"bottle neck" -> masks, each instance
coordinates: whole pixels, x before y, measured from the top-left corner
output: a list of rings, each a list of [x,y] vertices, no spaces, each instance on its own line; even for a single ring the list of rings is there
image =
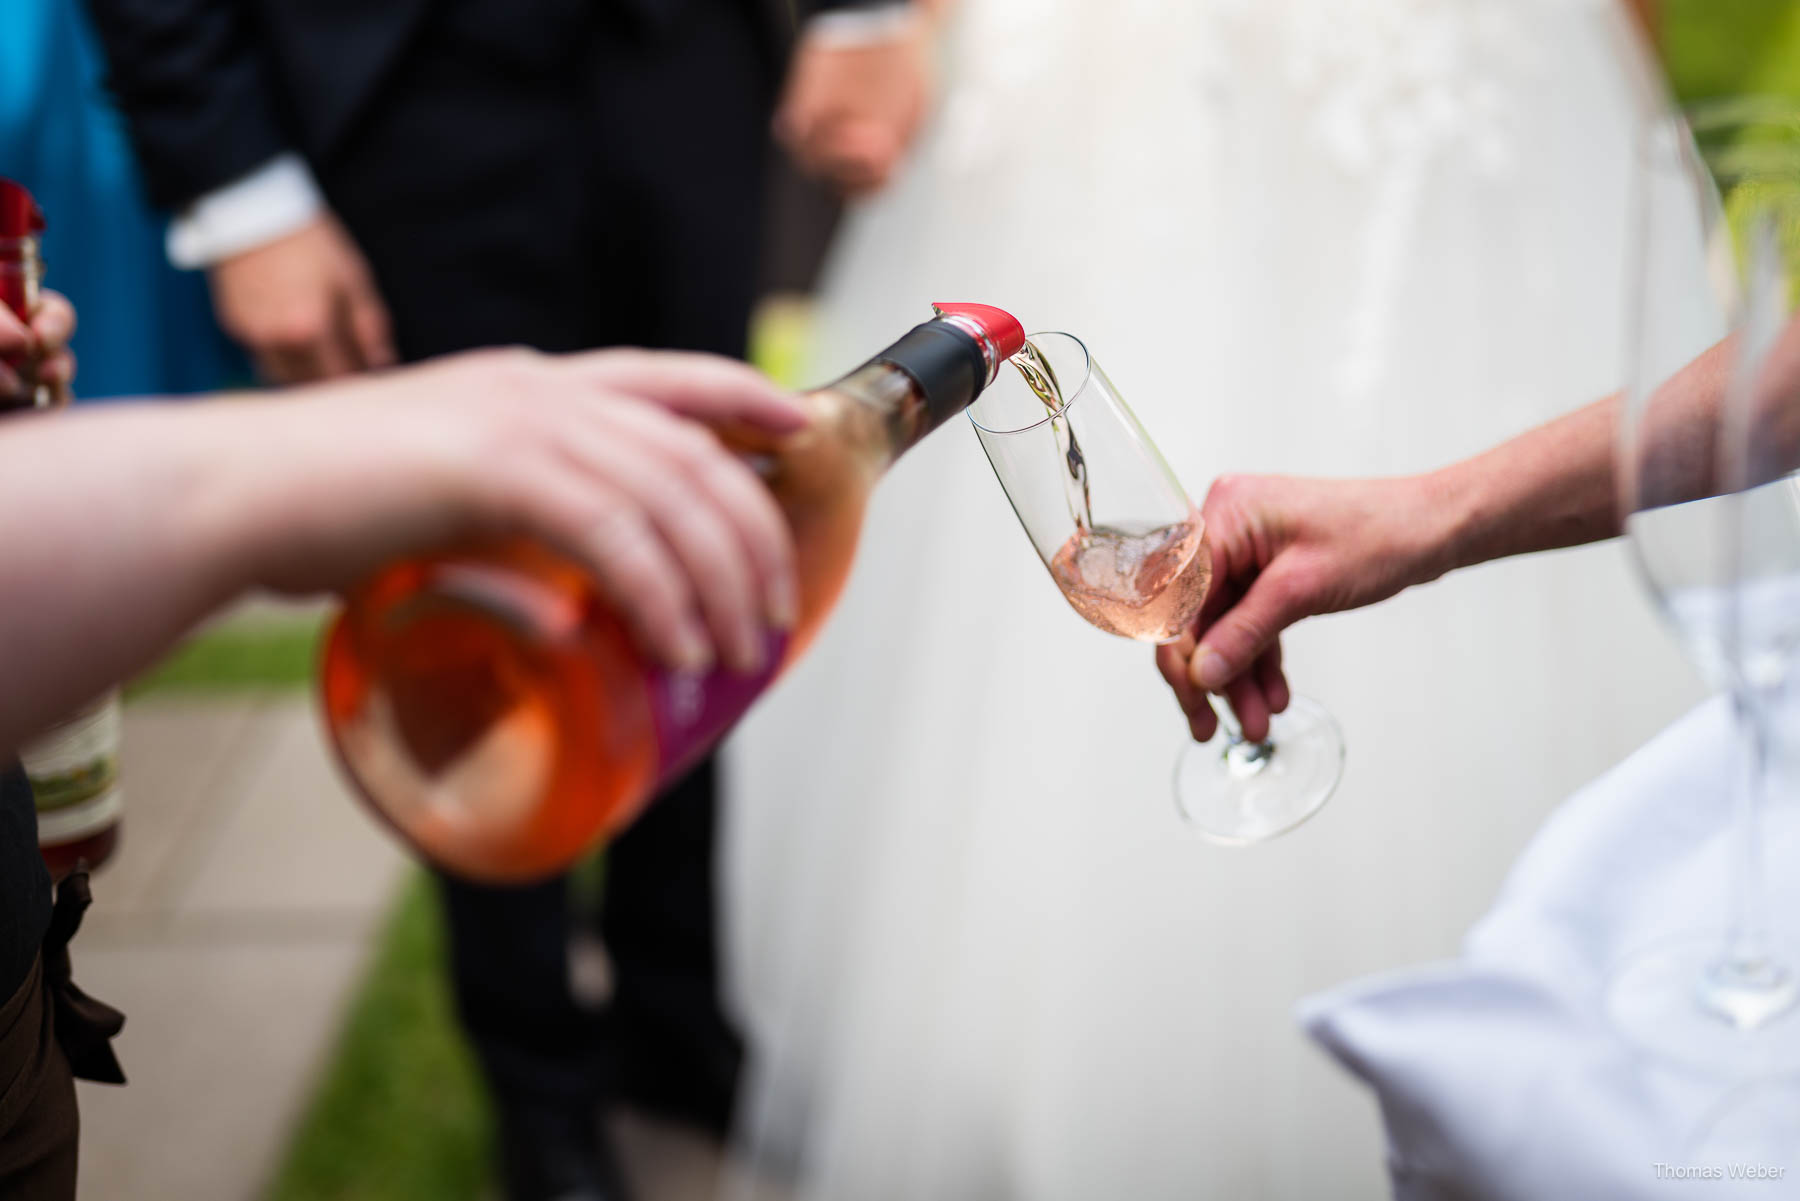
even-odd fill
[[[893,366],[911,378],[923,397],[925,412],[931,429],[963,411],[991,381],[998,366],[996,348],[977,326],[957,317],[935,319],[915,327],[875,358],[874,362]]]
[[[934,429],[966,409],[993,378],[997,365],[992,341],[955,318],[930,321],[917,326],[885,350],[832,385],[827,391],[847,399],[852,409],[839,417],[856,429],[856,441],[863,444],[869,457],[883,470]]]

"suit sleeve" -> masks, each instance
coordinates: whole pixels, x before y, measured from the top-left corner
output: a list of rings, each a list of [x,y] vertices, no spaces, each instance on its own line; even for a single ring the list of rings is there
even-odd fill
[[[86,0],[108,61],[107,84],[126,120],[153,204],[179,210],[198,198],[248,174],[292,147],[276,114],[262,55],[242,0]]]
[[[906,4],[910,0],[803,0],[798,6],[802,17],[832,12],[882,9]]]

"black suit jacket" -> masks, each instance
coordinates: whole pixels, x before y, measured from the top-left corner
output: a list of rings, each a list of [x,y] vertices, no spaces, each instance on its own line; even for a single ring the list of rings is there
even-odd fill
[[[329,155],[403,55],[412,37],[440,0],[86,0],[110,62],[108,82],[128,123],[153,203],[175,209],[247,173],[284,151],[296,150],[315,163]],[[679,23],[694,0],[491,0],[497,52],[528,65],[538,56],[555,56],[568,43],[566,32],[601,6],[651,38]],[[801,13],[876,6],[893,0],[732,0],[753,10],[773,58],[783,57]]]

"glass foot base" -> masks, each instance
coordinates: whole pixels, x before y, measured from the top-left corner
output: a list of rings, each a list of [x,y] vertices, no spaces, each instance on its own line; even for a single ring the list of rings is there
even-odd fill
[[[1315,701],[1294,696],[1287,711],[1273,718],[1269,740],[1261,745],[1217,736],[1207,744],[1188,743],[1177,760],[1174,781],[1175,800],[1179,814],[1205,838],[1226,845],[1240,846],[1264,841],[1292,830],[1319,811],[1334,791],[1341,776],[1345,752],[1343,737],[1333,717]]]
[[[1609,1020],[1627,1040],[1649,1054],[1707,1074],[1729,1078],[1761,1077],[1800,1071],[1800,982],[1791,965],[1800,963],[1791,944],[1780,944],[1767,956],[1741,961],[1728,956],[1723,935],[1715,933],[1670,939],[1637,952],[1622,963],[1609,980],[1605,1001]]]

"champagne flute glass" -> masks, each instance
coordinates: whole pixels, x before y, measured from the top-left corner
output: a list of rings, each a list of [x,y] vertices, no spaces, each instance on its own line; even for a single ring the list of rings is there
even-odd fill
[[[1643,581],[1708,682],[1728,692],[1745,751],[1731,832],[1727,928],[1671,938],[1628,956],[1606,986],[1606,1010],[1619,1031],[1643,1049],[1702,1070],[1744,1077],[1800,1068],[1800,950],[1768,924],[1761,823],[1779,698],[1800,648],[1800,495],[1793,480],[1799,419],[1788,269],[1800,244],[1800,111],[1787,102],[1740,98],[1652,122],[1639,145],[1640,184],[1629,384],[1621,430],[1618,479],[1627,533]],[[1688,384],[1706,372],[1723,373],[1724,399],[1712,408],[1695,407]],[[1685,363],[1729,335],[1709,361],[1686,370]]]
[[[1190,625],[1206,598],[1211,566],[1200,513],[1138,420],[1080,339],[1064,332],[1031,334],[1026,347],[969,410],[984,450],[1024,529],[1068,603],[1089,623],[1109,633],[1151,643],[1173,641]],[[1206,744],[1187,743],[1176,764],[1174,787],[1178,811],[1206,837],[1228,845],[1244,845],[1270,839],[1299,825],[1323,807],[1341,776],[1345,745],[1334,718],[1316,702],[1298,696],[1272,721],[1269,739],[1254,744],[1243,737],[1225,704],[1210,697],[1225,734]]]

